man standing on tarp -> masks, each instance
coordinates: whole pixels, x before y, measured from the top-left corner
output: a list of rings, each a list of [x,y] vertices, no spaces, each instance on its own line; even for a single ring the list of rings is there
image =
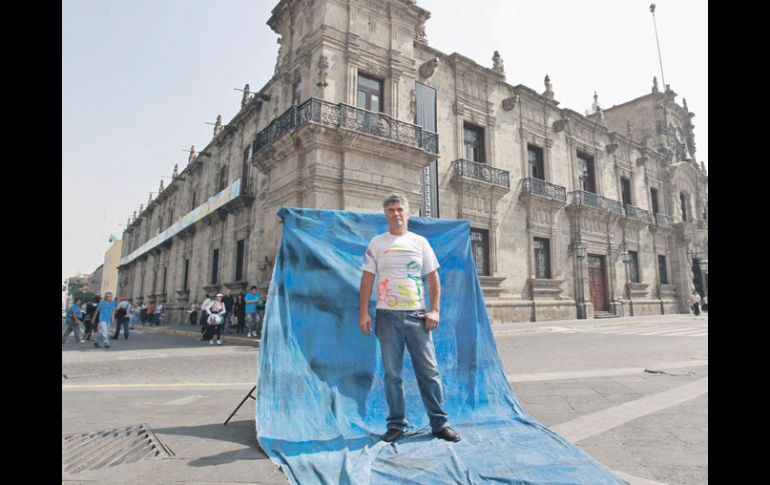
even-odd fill
[[[448,416],[443,407],[443,391],[431,332],[439,326],[440,298],[439,265],[435,254],[426,238],[408,231],[409,203],[405,196],[392,194],[385,199],[383,206],[390,230],[373,238],[367,247],[360,286],[360,310],[359,325],[362,332],[368,336],[372,328],[372,321],[368,309],[371,293],[376,275],[378,275],[375,333],[381,344],[385,381],[385,392],[388,405],[387,431],[381,439],[386,442],[394,442],[405,432],[407,425],[405,414],[405,395],[402,378],[404,347],[408,347],[423,402],[429,416],[432,434],[447,441],[458,441],[462,438],[448,425]],[[425,314],[425,305],[423,275],[430,283],[430,311]]]

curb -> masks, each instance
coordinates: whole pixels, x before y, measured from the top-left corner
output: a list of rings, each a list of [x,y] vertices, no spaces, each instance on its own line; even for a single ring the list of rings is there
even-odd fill
[[[200,341],[201,332],[188,331],[165,327],[151,327],[136,327],[135,330],[142,331],[146,331],[152,333],[159,333],[194,338]],[[221,336],[220,340],[224,343],[228,343],[236,345],[249,346],[260,348],[260,341],[249,338],[229,336]]]

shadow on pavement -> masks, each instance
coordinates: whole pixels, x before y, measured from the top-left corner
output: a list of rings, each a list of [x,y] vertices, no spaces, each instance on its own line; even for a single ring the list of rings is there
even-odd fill
[[[218,454],[199,458],[190,462],[190,466],[211,466],[213,461],[219,464],[243,460],[254,460],[267,459],[267,457],[258,446],[254,424],[254,419],[237,421],[232,420],[225,426],[221,423],[215,423],[203,425],[185,426],[162,428],[153,428],[154,433],[161,434],[174,435],[230,442],[242,445],[246,447],[242,449],[226,451]]]

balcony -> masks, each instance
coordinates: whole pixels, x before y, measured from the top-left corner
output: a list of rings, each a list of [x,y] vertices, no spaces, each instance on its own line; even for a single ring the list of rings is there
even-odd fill
[[[673,218],[665,215],[661,213],[655,213],[655,222],[658,226],[670,229],[674,227]]]
[[[311,98],[300,105],[293,106],[257,134],[253,147],[254,154],[289,132],[293,132],[310,123],[333,128],[338,128],[385,139],[420,149],[433,154],[438,154],[438,135],[419,126],[401,121],[382,113],[376,113],[344,104],[333,104],[315,98]]]
[[[508,171],[496,168],[484,163],[479,163],[462,159],[453,162],[451,171],[453,172],[452,180],[456,182],[461,182],[466,181],[477,182],[502,189],[506,192],[510,190],[510,176]]]
[[[630,205],[625,205],[624,207],[626,215],[628,219],[644,223],[645,224],[652,224],[652,218],[650,212],[646,210]]]
[[[569,193],[571,200],[570,205],[574,207],[578,207],[582,206],[592,208],[602,212],[624,215],[625,213],[622,205],[620,201],[605,198],[596,194],[580,190],[574,191]]]
[[[535,178],[526,178],[521,180],[521,188],[520,197],[533,196],[540,197],[564,203],[566,203],[566,188],[561,186],[555,185],[543,180]]]

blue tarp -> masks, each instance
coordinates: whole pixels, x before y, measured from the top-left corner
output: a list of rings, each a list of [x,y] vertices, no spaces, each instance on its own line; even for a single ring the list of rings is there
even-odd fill
[[[358,327],[359,287],[364,253],[370,238],[388,230],[383,214],[307,209],[282,208],[278,214],[283,221],[283,234],[270,288],[260,354],[256,421],[259,444],[273,462],[279,465],[292,483],[357,484],[396,483],[432,483],[591,484],[623,484],[608,469],[524,413],[509,386],[495,345],[471,251],[468,221],[411,217],[408,229],[429,239],[441,266],[441,323],[433,335],[450,423],[464,438],[455,444],[432,437],[407,350],[403,376],[410,427],[406,436],[391,444],[379,441],[386,428],[387,409],[379,344],[374,334],[363,336]],[[376,303],[374,293],[370,307],[373,320]]]

